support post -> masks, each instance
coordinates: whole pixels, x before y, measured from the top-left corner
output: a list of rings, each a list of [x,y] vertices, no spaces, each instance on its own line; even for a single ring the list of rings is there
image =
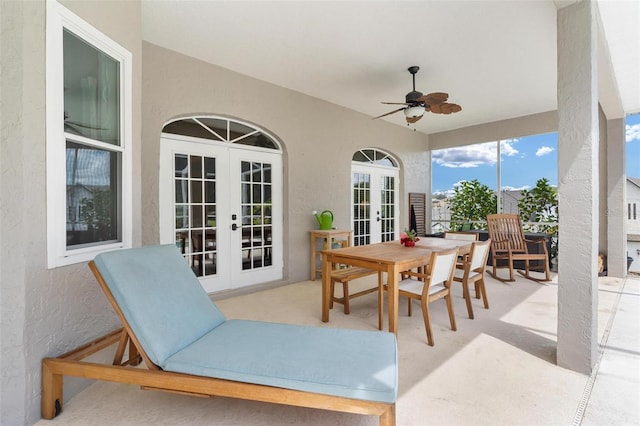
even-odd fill
[[[598,144],[599,128],[598,101],[597,42],[597,11],[595,3],[590,0],[584,0],[558,10],[557,31],[558,65],[558,108],[559,130],[558,136],[559,220],[558,329],[557,364],[563,367],[586,374],[590,373],[597,359],[597,309],[598,305],[597,266],[599,223],[598,193],[599,189]]]

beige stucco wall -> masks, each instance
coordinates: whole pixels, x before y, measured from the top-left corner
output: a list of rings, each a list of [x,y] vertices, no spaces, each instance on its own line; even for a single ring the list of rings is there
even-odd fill
[[[553,132],[558,132],[558,121],[557,110],[542,113],[476,125],[440,133],[434,133],[429,135],[429,141],[430,149],[435,150],[459,146],[528,136]]]
[[[118,321],[85,264],[47,270],[46,263],[45,61],[45,1],[1,1],[0,6],[1,31],[0,44],[1,83],[0,122],[0,238],[0,341],[0,425],[33,424],[40,416],[40,378],[41,358],[50,355],[58,355],[118,325]],[[86,2],[64,1],[66,6],[133,53],[134,63],[133,77],[134,159],[134,181],[139,182],[140,136],[140,67],[141,49],[140,4],[136,2]],[[140,219],[139,184],[134,190],[134,243],[140,244]],[[67,398],[85,384],[72,380],[65,380],[65,391]]]
[[[251,78],[145,42],[143,46],[143,101],[142,202],[144,209],[142,227],[144,244],[154,244],[159,242],[158,205],[158,169],[160,149],[160,136],[163,125],[172,118],[189,114],[211,114],[243,119],[267,130],[282,142],[284,149],[284,245],[285,249],[284,272],[285,281],[292,282],[309,279],[309,230],[318,226],[310,211],[329,209],[334,211],[336,228],[350,229],[350,169],[352,155],[356,150],[367,147],[375,147],[391,153],[401,162],[400,211],[401,227],[407,223],[405,203],[407,192],[427,192],[430,169],[427,153],[427,136],[402,126],[393,125],[383,121],[372,121],[371,117],[300,93]]]

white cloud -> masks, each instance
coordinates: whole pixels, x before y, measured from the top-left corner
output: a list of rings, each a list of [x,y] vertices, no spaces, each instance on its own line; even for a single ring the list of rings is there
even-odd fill
[[[455,168],[473,168],[485,165],[494,165],[497,161],[497,146],[496,142],[488,142],[486,143],[476,144],[462,147],[458,147],[433,151],[432,158],[434,163],[444,167]],[[512,156],[516,155],[520,152],[512,146],[517,142],[517,138],[501,141],[501,155]]]
[[[528,185],[524,185],[520,187],[504,186],[502,186],[502,190],[505,191],[517,191],[528,190],[532,187]]]
[[[640,141],[640,123],[636,124],[630,125],[626,125],[626,142],[639,141]]]
[[[501,155],[512,156],[516,156],[519,152],[513,145],[517,143],[519,139],[507,139],[509,140],[505,140],[501,141]]]
[[[537,150],[535,155],[539,157],[549,154],[554,151],[554,148],[546,146],[542,146]]]

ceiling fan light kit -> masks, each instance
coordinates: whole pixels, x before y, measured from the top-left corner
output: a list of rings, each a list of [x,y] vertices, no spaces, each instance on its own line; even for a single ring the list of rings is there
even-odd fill
[[[435,92],[425,95],[415,89],[415,74],[419,71],[419,66],[412,66],[407,69],[412,76],[413,82],[413,90],[405,95],[405,103],[391,102],[382,102],[383,104],[400,105],[405,105],[405,106],[379,116],[374,118],[375,119],[390,115],[400,111],[404,111],[405,117],[407,124],[411,124],[420,120],[426,111],[438,114],[449,114],[458,112],[462,110],[461,105],[446,102],[448,99],[448,94],[443,92]]]
[[[413,117],[418,117],[423,115],[425,111],[425,107],[423,106],[412,106],[405,109],[404,108],[404,113],[406,117],[415,118]]]

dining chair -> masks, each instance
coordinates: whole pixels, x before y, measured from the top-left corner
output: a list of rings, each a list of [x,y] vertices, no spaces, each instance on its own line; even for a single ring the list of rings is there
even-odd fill
[[[405,277],[398,284],[398,290],[399,296],[408,297],[408,315],[412,316],[412,299],[420,300],[427,337],[427,342],[430,346],[434,346],[434,342],[429,309],[429,304],[436,300],[445,298],[452,331],[457,331],[451,294],[451,288],[458,252],[458,248],[444,251],[432,252],[429,263],[420,269],[427,272],[416,271],[406,271],[401,274]],[[382,298],[381,296],[379,306],[379,323],[382,322]],[[380,285],[380,292],[388,290],[388,285]]]
[[[456,269],[454,273],[454,281],[462,283],[463,295],[465,300],[469,317],[470,319],[474,319],[474,315],[471,300],[469,287],[473,282],[475,289],[475,298],[478,299],[482,298],[485,309],[489,308],[484,279],[485,271],[491,243],[491,239],[484,241],[473,242],[469,255],[463,262],[456,265]]]
[[[461,240],[468,241],[478,241],[479,237],[479,233],[473,232],[445,231],[444,236],[445,239]],[[458,266],[462,265],[464,261],[468,259],[468,253],[467,255],[459,256],[458,259]]]
[[[477,241],[479,236],[480,235],[476,232],[462,232],[446,231],[444,234],[444,238],[447,239],[452,239],[470,241]]]

